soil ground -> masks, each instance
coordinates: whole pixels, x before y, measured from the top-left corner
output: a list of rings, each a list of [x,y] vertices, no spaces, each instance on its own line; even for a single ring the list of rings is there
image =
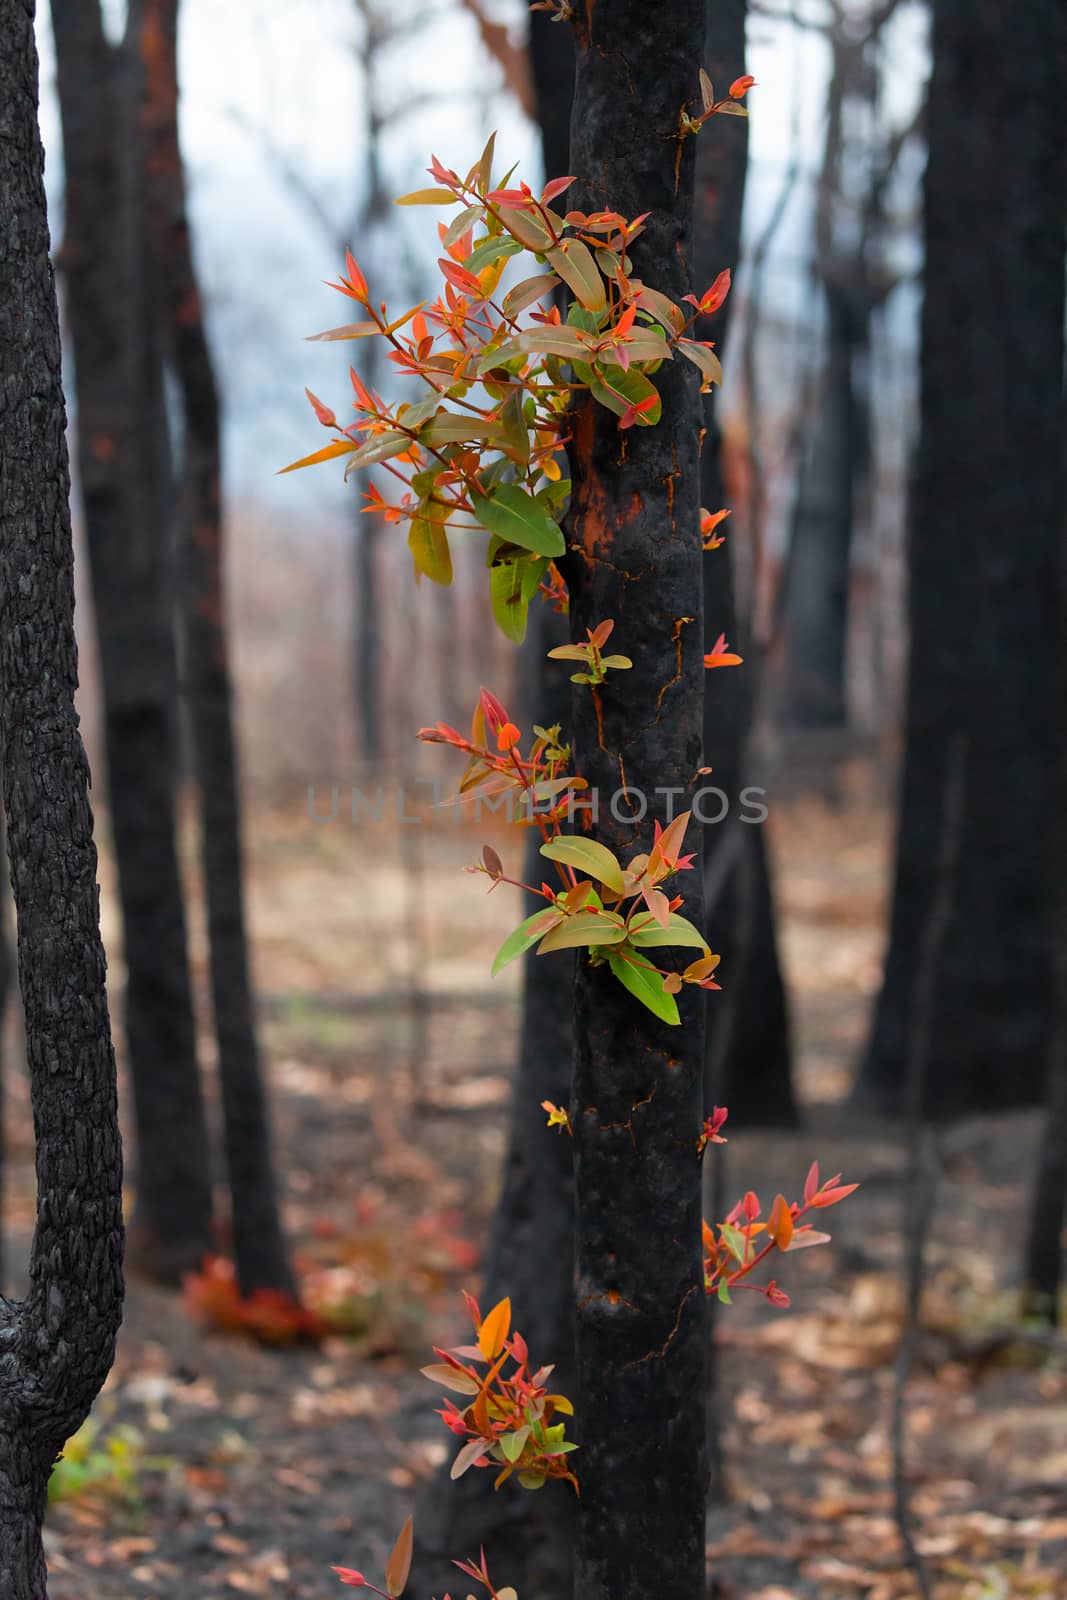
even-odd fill
[[[302,802],[251,819],[250,900],[287,1220],[301,1265],[350,1299],[358,1335],[311,1349],[268,1350],[196,1326],[182,1297],[132,1278],[115,1371],[97,1407],[92,1451],[111,1462],[94,1488],[68,1478],[47,1525],[53,1600],[228,1600],[241,1593],[310,1599],[339,1593],[331,1563],[379,1573],[418,1482],[446,1453],[428,1385],[416,1373],[430,1343],[460,1334],[458,1286],[474,1284],[500,1157],[517,1018],[515,985],[487,982],[489,956],[511,921],[513,906],[457,872],[474,853],[471,833],[445,823],[406,830],[389,821],[312,823]],[[741,1296],[720,1318],[727,1501],[709,1516],[709,1558],[720,1598],[854,1597],[887,1600],[919,1593],[902,1561],[892,1514],[889,1427],[893,1364],[901,1323],[900,1234],[905,1156],[897,1129],[857,1118],[843,1103],[879,975],[887,849],[887,818],[869,779],[845,773],[834,804],[809,795],[774,809],[771,816],[806,1126],[796,1136],[736,1133],[722,1150],[731,1189],[797,1192],[812,1157],[863,1186],[832,1218],[833,1245],[786,1262],[793,1310],[773,1313],[758,1296]],[[980,1348],[986,1333],[1013,1320],[1020,1230],[1038,1118],[1022,1115],[953,1128],[944,1145],[918,1354],[908,1392],[908,1469],[918,1545],[930,1564],[938,1596],[974,1600],[1067,1595],[1067,1360],[1049,1350]],[[10,1065],[9,1259],[17,1269],[32,1215],[32,1170],[21,1077]],[[105,919],[116,933],[105,860]]]

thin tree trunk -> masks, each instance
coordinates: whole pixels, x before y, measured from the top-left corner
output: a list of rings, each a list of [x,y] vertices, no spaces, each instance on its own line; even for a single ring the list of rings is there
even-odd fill
[[[110,1368],[122,1305],[122,1165],[87,771],[74,703],[78,661],[73,628],[73,559],[58,316],[49,252],[41,147],[36,118],[38,80],[32,0],[0,0],[0,351],[0,751],[12,881],[18,918],[18,955],[36,1140],[37,1216],[25,1301],[0,1301],[4,1378],[0,1400],[0,1592],[6,1600],[45,1600],[46,1578],[41,1533],[48,1477],[61,1444],[81,1424]]]
[[[798,466],[785,619],[786,666],[783,690],[785,718],[796,728],[843,728],[848,722],[847,683],[847,647],[852,548],[858,481],[866,455],[865,429],[859,416],[853,376],[860,350],[870,341],[867,326],[856,327],[856,311],[847,290],[823,281],[827,320],[827,351],[811,445]]]
[[[381,711],[381,667],[383,647],[382,622],[383,618],[381,564],[384,525],[375,514],[359,515],[359,521],[354,534],[355,635],[353,641],[354,696],[357,712],[359,759],[373,770],[380,768],[384,753]]]
[[[665,1026],[623,991],[608,969],[577,961],[574,1074],[570,1106],[575,1158],[578,1409],[582,1421],[581,1486],[575,1592],[583,1600],[622,1600],[653,1593],[660,1600],[695,1600],[705,1592],[704,1523],[707,1471],[704,1417],[707,1336],[700,1242],[701,1186],[696,1150],[702,1117],[703,997],[680,996],[681,1028]],[[636,663],[592,696],[583,685],[572,699],[574,763],[600,801],[589,835],[624,856],[651,848],[653,819],[667,820],[666,791],[690,797],[702,762],[703,643],[698,441],[701,413],[696,376],[678,360],[656,374],[664,413],[655,428],[634,428],[622,442],[615,419],[586,396],[578,400],[569,450],[573,481],[567,564],[573,639],[607,618],[615,619],[614,644]],[[649,8],[645,0],[589,0],[576,17],[578,63],[572,130],[573,203],[580,209],[612,208],[629,217],[648,212],[646,231],[631,247],[634,275],[677,298],[687,293],[695,149],[677,138],[681,109],[695,103],[704,38],[704,0],[681,0],[667,8]],[[688,916],[702,923],[702,840],[694,829],[696,868],[682,884]]]
[[[994,0],[935,0],[925,203],[926,273],[922,326],[921,431],[911,521],[910,578],[911,656],[905,757],[890,938],[884,982],[859,1092],[885,1111],[898,1110],[909,1008],[900,999],[913,992],[920,937],[934,889],[938,807],[953,735],[967,737],[970,772],[949,931],[933,1000],[926,1112],[943,1116],[1042,1100],[1053,1012],[1048,929],[1048,861],[1056,720],[1057,568],[1063,531],[1061,430],[1067,129],[1062,112],[1067,79],[1067,11],[1059,0],[1008,9]]]
[[[728,811],[705,835],[705,889],[708,942],[723,959],[724,993],[708,995],[707,1049],[708,1097],[730,1108],[732,1125],[795,1125],[788,1012],[778,955],[772,886],[762,824],[752,822],[740,796],[747,780],[746,748],[753,715],[752,668],[711,673],[705,689],[704,754],[712,775],[706,780],[727,798]],[[741,228],[747,166],[747,121],[726,119],[698,144],[695,213],[695,276],[702,290],[726,267],[735,273],[741,253]],[[726,545],[704,554],[705,638],[709,652],[721,632],[747,656],[751,644],[736,609],[732,523],[725,524]],[[706,67],[718,94],[745,72],[746,0],[708,0]],[[715,394],[705,399],[705,433],[701,456],[701,503],[713,513],[727,504]],[[733,304],[732,295],[711,319],[703,319],[699,337],[715,339],[722,353]],[[715,817],[723,803],[712,798],[704,814]]]
[[[491,1229],[482,1299],[487,1308],[506,1295],[512,1300],[514,1326],[522,1332],[537,1363],[552,1363],[559,1392],[571,1393],[574,1372],[573,1271],[573,1166],[570,1139],[547,1128],[542,1100],[567,1105],[571,1078],[573,957],[565,952],[540,957],[532,952],[525,957],[519,1055],[512,1094],[508,1147]],[[490,1570],[502,1573],[526,1600],[552,1600],[570,1593],[573,1579],[575,1507],[564,1494],[494,1494],[490,1474],[470,1473],[452,1484],[446,1467],[429,1482],[419,1500],[415,1524],[417,1541],[411,1588],[415,1594],[444,1592],[452,1579],[452,1558],[484,1545]],[[564,175],[568,168],[574,57],[572,33],[536,12],[530,18],[530,55],[536,92],[546,178]],[[570,724],[570,677],[560,664],[545,661],[548,648],[569,641],[568,622],[536,604],[531,608],[519,674],[525,702],[516,708],[523,726]],[[532,829],[524,881],[539,882],[544,862],[539,854],[540,836]]]
[[[1058,608],[1060,627],[1057,655],[1056,788],[1050,856],[1052,883],[1052,915],[1051,930],[1055,1009],[1050,1044],[1047,1108],[1033,1185],[1025,1251],[1023,1313],[1057,1327],[1060,1323],[1064,1262],[1064,1228],[1067,1221],[1067,540],[1061,550]],[[1067,492],[1062,507],[1067,525]],[[1067,480],[1067,460],[1061,469]],[[1061,479],[1061,493],[1067,488]]]
[[[77,446],[102,672],[110,807],[123,920],[126,967],[125,1024],[137,1130],[138,1210],[131,1238],[140,1264],[164,1282],[178,1281],[212,1250],[212,1203],[208,1137],[196,1055],[183,897],[176,849],[171,707],[175,671],[171,613],[165,599],[163,558],[166,534],[156,515],[162,496],[146,422],[164,423],[161,355],[146,312],[142,241],[134,173],[124,174],[122,154],[131,148],[122,105],[123,64],[106,38],[97,0],[53,0],[52,14],[64,142],[65,234],[60,256],[77,381]]]
[[[141,130],[149,179],[149,217],[184,413],[182,508],[184,671],[198,778],[212,993],[218,1049],[236,1271],[241,1294],[263,1289],[295,1292],[282,1233],[274,1178],[267,1097],[257,1041],[245,926],[240,804],[223,586],[219,400],[192,255],[178,135],[176,51],[178,0],[132,0],[130,14],[139,46],[143,90]]]

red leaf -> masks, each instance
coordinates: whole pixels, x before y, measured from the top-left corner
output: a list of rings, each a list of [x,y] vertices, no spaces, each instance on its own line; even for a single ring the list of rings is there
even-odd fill
[[[367,1581],[361,1573],[353,1569],[335,1566],[331,1568],[338,1576],[342,1584],[355,1587],[367,1586]]]
[[[305,392],[318,420],[324,427],[334,427],[338,424],[334,411],[324,405],[309,389],[305,388]]]
[[[817,1161],[812,1163],[804,1185],[804,1195],[805,1203],[810,1205],[818,1189],[819,1183],[819,1166]]]
[[[745,75],[736,79],[731,85],[729,91],[730,98],[741,100],[751,87],[755,86],[756,80],[752,75]]]
[[[835,1188],[826,1188],[814,1197],[810,1204],[815,1208],[825,1208],[833,1205],[844,1199],[858,1188],[860,1184],[853,1184]]]
[[[542,193],[542,202],[547,204],[566,191],[575,180],[575,176],[569,176],[554,179],[546,185]]]

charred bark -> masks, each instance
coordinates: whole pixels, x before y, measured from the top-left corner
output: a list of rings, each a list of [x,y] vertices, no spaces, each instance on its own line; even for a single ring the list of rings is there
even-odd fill
[[[579,959],[576,978],[574,1074],[570,1106],[575,1156],[578,1410],[582,1420],[581,1486],[575,1593],[588,1600],[655,1594],[662,1600],[693,1600],[705,1592],[704,1515],[707,1475],[703,1405],[707,1336],[700,1244],[700,1170],[696,1155],[702,1113],[703,997],[680,996],[681,1028],[663,1025],[621,988],[608,969]],[[606,618],[614,618],[616,645],[636,663],[592,696],[583,686],[572,699],[574,761],[599,803],[589,834],[624,857],[651,847],[653,821],[686,806],[702,763],[703,651],[698,453],[701,410],[695,373],[679,360],[656,374],[664,410],[659,424],[621,434],[614,417],[583,396],[576,406],[569,449],[573,483],[567,562],[573,639]],[[680,112],[695,101],[704,37],[704,0],[651,9],[641,0],[588,0],[575,20],[578,58],[571,152],[577,208],[647,215],[646,231],[632,246],[633,275],[678,298],[688,291],[695,141],[678,139]],[[681,886],[689,917],[702,921],[702,841],[694,830],[697,866]]]
[[[1033,1185],[1025,1249],[1023,1313],[1055,1326],[1060,1322],[1064,1264],[1064,1227],[1067,1222],[1067,627],[1067,540],[1061,552],[1058,612],[1060,627],[1057,655],[1056,783],[1052,822],[1053,833],[1050,850],[1052,915],[1051,930],[1054,995],[1054,1011],[1050,1039],[1046,1114]],[[1061,478],[1061,525],[1067,524],[1067,483]]]
[[[122,1165],[88,785],[89,777],[74,704],[78,660],[73,627],[73,560],[58,315],[49,251],[41,146],[36,119],[38,78],[32,0],[0,0],[0,348],[0,750],[11,875],[18,920],[18,957],[37,1148],[37,1215],[26,1298],[19,1304],[0,1299],[4,1377],[0,1399],[0,1589],[6,1600],[45,1600],[46,1578],[41,1532],[48,1478],[57,1452],[84,1419],[111,1365],[122,1306]]]
[[[993,1],[935,0],[925,193],[926,278],[922,324],[921,431],[912,504],[909,578],[911,639],[907,732],[890,937],[884,982],[859,1092],[887,1111],[898,1109],[909,994],[933,888],[939,802],[952,738],[963,734],[969,753],[960,858],[946,943],[933,1001],[926,1111],[941,1116],[1041,1101],[1052,1017],[1048,914],[1048,861],[1056,720],[1057,554],[1062,536],[1062,404],[1067,133],[1061,111],[1067,75],[1067,11],[1055,0],[1009,11]]]
[[[525,957],[519,1055],[513,1089],[507,1152],[491,1229],[482,1301],[486,1309],[506,1295],[512,1300],[513,1323],[524,1335],[536,1362],[555,1364],[554,1384],[565,1394],[572,1393],[574,1373],[573,1270],[573,1167],[570,1139],[548,1131],[541,1101],[568,1104],[571,1078],[573,958],[566,951],[540,957],[531,952]],[[451,1559],[485,1545],[490,1571],[500,1572],[528,1600],[555,1600],[572,1590],[574,1548],[574,1504],[564,1493],[494,1493],[490,1473],[469,1473],[453,1484],[444,1469],[427,1486],[418,1503],[412,1593],[443,1593],[452,1579]],[[574,55],[571,31],[536,13],[531,15],[529,43],[547,179],[568,171]],[[546,661],[547,649],[570,640],[566,618],[532,607],[519,671],[526,702],[517,708],[523,726],[570,725],[570,683],[563,665]],[[524,881],[537,882],[543,876],[539,834],[531,834]]]
[[[137,1134],[137,1209],[131,1237],[139,1265],[164,1282],[176,1283],[213,1249],[209,1144],[197,1061],[183,896],[176,846],[172,704],[175,678],[173,624],[165,586],[165,528],[158,519],[167,462],[156,441],[166,436],[161,354],[146,303],[139,186],[130,153],[121,53],[107,41],[97,0],[53,0],[52,13],[64,145],[65,233],[60,255],[77,386],[76,443],[101,664],[109,800],[123,920],[126,969],[125,1025]]]
[[[239,1288],[245,1296],[258,1289],[295,1292],[281,1227],[274,1177],[267,1097],[257,1040],[245,925],[240,799],[224,599],[219,397],[193,259],[179,142],[176,51],[178,0],[132,0],[129,19],[137,41],[141,76],[140,131],[146,166],[149,223],[170,341],[170,354],[182,399],[184,419],[181,511],[183,686],[188,701],[198,783],[213,1005],[225,1130],[225,1151],[232,1206],[233,1247]]]
[[[726,544],[703,555],[706,649],[710,651],[721,632],[738,645],[748,664],[741,672],[724,670],[709,674],[705,689],[704,758],[712,770],[709,782],[725,797],[728,810],[705,834],[705,898],[709,944],[722,956],[724,994],[709,994],[707,1025],[708,1100],[729,1106],[732,1125],[794,1126],[797,1116],[792,1090],[788,1008],[778,956],[772,883],[763,828],[740,798],[748,780],[747,743],[754,712],[752,643],[736,610],[733,539],[726,523]],[[735,271],[741,254],[741,226],[747,166],[747,121],[725,120],[712,126],[697,147],[694,246],[695,278],[702,289],[727,267]],[[706,67],[718,93],[745,72],[746,0],[711,0],[707,9]],[[722,443],[714,392],[706,397],[701,465],[702,504],[713,512],[729,503],[723,477]],[[697,333],[724,348],[733,297]],[[723,801],[713,799],[704,815],[717,816]]]

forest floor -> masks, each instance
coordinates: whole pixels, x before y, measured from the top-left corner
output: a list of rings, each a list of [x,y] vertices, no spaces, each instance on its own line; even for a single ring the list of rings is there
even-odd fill
[[[47,1532],[52,1600],[226,1600],[237,1594],[313,1598],[339,1594],[331,1563],[379,1573],[418,1483],[447,1453],[430,1388],[416,1373],[431,1344],[461,1334],[458,1287],[473,1285],[500,1160],[518,1010],[514,984],[486,985],[487,962],[513,908],[475,883],[453,869],[474,854],[463,830],[316,825],[297,806],[256,817],[251,832],[251,908],[287,1219],[301,1268],[350,1300],[357,1335],[311,1348],[267,1349],[196,1326],[182,1297],[132,1278],[115,1370],[83,1440],[62,1466]],[[715,1157],[729,1161],[730,1189],[797,1192],[812,1158],[863,1186],[832,1218],[833,1245],[786,1263],[794,1309],[775,1313],[758,1296],[741,1297],[720,1319],[728,1501],[709,1518],[709,1556],[720,1600],[917,1595],[892,1521],[891,1374],[901,1325],[900,1236],[905,1155],[898,1132],[849,1113],[843,1101],[878,979],[887,848],[886,815],[869,783],[859,779],[831,805],[810,796],[774,809],[771,817],[806,1125],[795,1135],[736,1132]],[[1026,1346],[993,1349],[986,1336],[1013,1320],[1019,1237],[1038,1119],[1021,1115],[956,1127],[945,1142],[915,1371],[908,1390],[909,1480],[918,1541],[941,1597],[984,1600],[1067,1595],[1067,1360]],[[33,1215],[31,1153],[20,1075],[13,1073],[8,1207],[14,1262]],[[105,924],[115,925],[105,861]]]

